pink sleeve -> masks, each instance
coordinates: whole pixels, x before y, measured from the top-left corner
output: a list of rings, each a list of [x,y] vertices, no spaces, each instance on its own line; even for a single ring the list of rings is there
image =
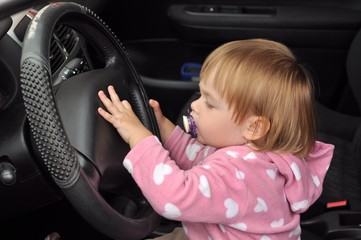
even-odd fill
[[[177,126],[169,138],[164,144],[164,148],[170,151],[170,156],[177,164],[181,169],[185,170],[189,169],[195,165],[198,165],[202,163],[203,159],[215,151],[216,149],[204,145],[200,143],[182,130],[181,128]]]
[[[163,148],[161,144],[155,136],[151,136],[142,141],[128,153],[123,163],[125,167],[131,174],[144,195],[148,200],[156,212],[167,218],[183,221],[199,221],[216,222],[229,221],[226,217],[224,208],[214,206],[223,206],[224,196],[232,194],[227,186],[236,180],[235,172],[234,168],[225,167],[223,163],[227,161],[220,156],[219,160],[213,160],[218,164],[201,166],[196,166],[191,169],[186,171],[182,170],[177,166],[176,162],[171,159],[168,151]],[[234,193],[235,197],[246,200],[246,196],[242,197],[238,191]],[[212,208],[212,215],[203,214],[210,210]],[[189,159],[184,161],[193,161]]]

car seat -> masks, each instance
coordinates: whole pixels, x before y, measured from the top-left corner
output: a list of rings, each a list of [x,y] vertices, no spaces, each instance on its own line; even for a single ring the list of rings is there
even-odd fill
[[[301,216],[302,240],[333,239],[361,239],[361,186],[360,182],[361,156],[361,117],[350,115],[333,110],[318,102],[316,106],[318,126],[318,140],[333,144],[335,145],[335,152],[329,169],[324,181],[323,192],[321,196],[311,208]],[[347,55],[346,68],[349,86],[355,98],[356,104],[358,107],[357,112],[361,112],[361,69],[358,64],[361,59],[361,31],[359,31],[353,40]],[[187,101],[181,111],[175,123],[183,128],[183,121],[182,116],[187,115],[191,102],[199,97],[199,93],[195,93]]]

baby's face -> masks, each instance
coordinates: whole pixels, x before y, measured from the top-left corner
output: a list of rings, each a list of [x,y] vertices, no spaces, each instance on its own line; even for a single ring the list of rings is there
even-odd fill
[[[244,144],[246,141],[244,137],[245,126],[242,124],[236,124],[232,119],[233,111],[227,107],[228,105],[215,90],[212,85],[212,81],[208,81],[207,83],[201,82],[200,85],[200,91],[201,95],[199,99],[195,100],[191,105],[192,110],[191,115],[194,119],[197,129],[197,140],[204,144],[217,148]]]

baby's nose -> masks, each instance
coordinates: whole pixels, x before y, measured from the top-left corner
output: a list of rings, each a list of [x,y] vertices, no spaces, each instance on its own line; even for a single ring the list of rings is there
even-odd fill
[[[190,107],[190,111],[195,111],[193,112],[198,113],[198,105],[199,99],[197,99],[191,103]]]

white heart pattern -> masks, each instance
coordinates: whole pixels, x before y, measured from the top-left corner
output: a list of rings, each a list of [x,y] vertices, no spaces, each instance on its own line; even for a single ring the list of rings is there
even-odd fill
[[[203,165],[202,167],[206,169],[211,169],[211,166],[209,165]]]
[[[132,176],[133,174],[133,167],[131,161],[128,159],[124,159],[123,164],[123,165]]]
[[[318,177],[319,176],[312,176],[314,184],[315,184],[315,186],[319,187],[320,185],[320,181]]]
[[[224,205],[226,208],[226,217],[228,218],[232,218],[237,215],[239,208],[238,210],[238,205],[233,199],[229,198],[224,201]]]
[[[255,208],[254,207],[254,211],[257,213],[262,212],[267,212],[268,210],[268,209],[267,205],[263,199],[258,197],[257,200],[257,204]]]
[[[171,203],[167,203],[164,208],[165,212],[164,210],[163,215],[165,218],[174,219],[175,219],[181,216],[181,212],[180,211],[175,205]]]
[[[191,144],[187,146],[186,150],[186,154],[188,158],[190,161],[194,161],[196,157],[198,152],[201,150],[201,146],[197,144]]]
[[[153,173],[153,177],[155,184],[159,185],[163,183],[165,174],[166,175],[169,175],[172,171],[171,165],[170,167],[169,165],[162,163],[161,163],[157,165],[156,166]]]
[[[244,160],[255,159],[256,157],[255,153],[251,152],[249,153],[244,157],[243,158]]]
[[[233,158],[237,158],[239,155],[239,153],[234,151],[226,151],[226,154]]]
[[[293,211],[297,211],[304,208],[308,207],[308,200],[301,200],[303,201],[296,202],[291,204],[291,208]]]
[[[273,180],[275,180],[276,176],[276,171],[272,169],[267,169],[266,172],[269,177]]]
[[[289,238],[290,238],[297,235],[301,233],[301,228],[299,224],[294,230],[289,233]]]
[[[207,156],[209,151],[209,147],[206,147],[205,152],[204,150],[203,156],[206,157]]]
[[[207,176],[202,175],[200,178],[199,185],[199,189],[202,194],[206,197],[209,198],[211,197],[211,193],[209,183],[206,177]]]
[[[294,161],[291,165],[291,168],[294,175],[297,181],[299,181],[301,178],[301,174],[300,170],[298,166]]]
[[[268,236],[264,235],[259,239],[262,240],[271,240]]]
[[[218,225],[223,233],[227,232],[226,231],[224,225],[220,224],[218,224]]]
[[[244,180],[245,176],[245,174],[241,171],[240,171],[237,169],[235,169],[236,173],[236,178],[241,179],[239,180]]]
[[[274,228],[280,227],[284,225],[284,220],[282,217],[281,219],[273,221],[271,224],[271,227]]]
[[[238,223],[234,224],[230,224],[229,226],[230,226],[237,229],[242,231],[246,231],[247,229],[247,225],[244,223]]]

